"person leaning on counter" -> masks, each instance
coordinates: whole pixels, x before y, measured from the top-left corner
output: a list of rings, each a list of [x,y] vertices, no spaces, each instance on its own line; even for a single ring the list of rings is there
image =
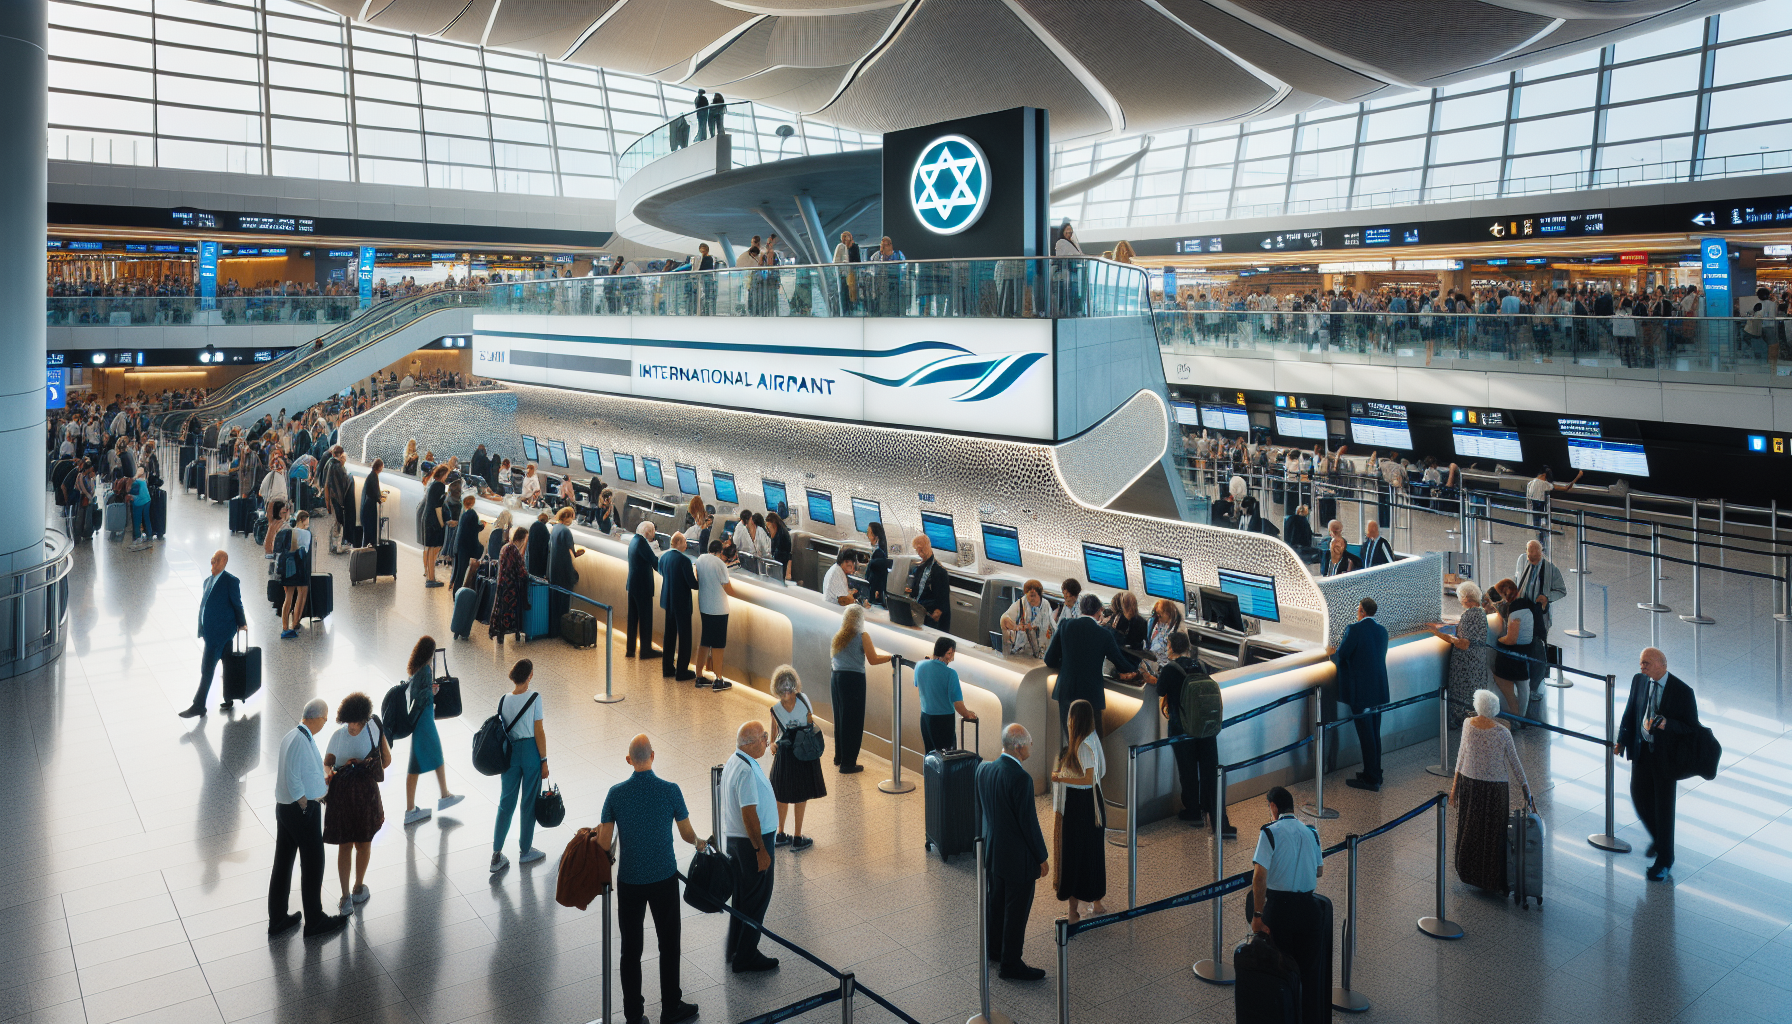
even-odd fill
[[[946,571],[939,565],[930,540],[924,534],[914,537],[912,547],[917,559],[908,592],[925,610],[927,624],[940,629],[948,629],[949,623],[946,617],[949,610],[949,581]]]
[[[1112,661],[1119,670],[1118,678],[1123,681],[1138,677],[1137,662],[1123,651],[1115,634],[1100,622],[1101,599],[1093,594],[1084,594],[1080,606],[1082,616],[1065,622],[1060,626],[1043,659],[1046,666],[1060,670],[1051,696],[1059,705],[1062,735],[1068,736],[1068,711],[1070,704],[1079,699],[1087,700],[1097,713],[1097,732],[1101,731],[1101,713],[1105,708],[1104,661]]]

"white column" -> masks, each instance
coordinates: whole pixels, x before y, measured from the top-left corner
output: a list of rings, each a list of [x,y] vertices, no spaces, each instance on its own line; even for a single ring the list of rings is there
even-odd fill
[[[0,192],[0,477],[12,485],[0,490],[0,570],[23,567],[41,561],[46,505],[44,478],[45,426],[45,289],[47,82],[47,0],[6,0],[0,4],[0,94],[7,98],[0,106],[0,180],[7,184]]]

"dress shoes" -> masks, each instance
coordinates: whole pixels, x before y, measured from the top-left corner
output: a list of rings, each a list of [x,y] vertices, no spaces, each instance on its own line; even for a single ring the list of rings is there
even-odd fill
[[[675,679],[680,682],[687,682],[695,680],[697,677],[696,673],[690,670],[682,670],[676,674]]]
[[[185,719],[206,715],[206,709],[202,706],[194,705],[178,713],[178,717]]]
[[[663,1008],[659,1024],[680,1024],[693,1019],[698,1015],[699,1009],[697,1004],[681,1001],[674,1006]]]
[[[1029,966],[1023,963],[1013,966],[1003,966],[1000,970],[998,976],[1006,980],[1027,981],[1034,981],[1043,980],[1046,976],[1045,969]]]
[[[280,934],[299,924],[302,919],[302,914],[293,912],[279,919],[271,920],[268,927],[268,936],[274,936]]]
[[[736,959],[731,966],[732,972],[736,974],[762,972],[773,970],[779,966],[778,958],[768,957],[761,954],[752,959]]]
[[[1650,881],[1664,881],[1671,868],[1671,865],[1652,865],[1646,871],[1646,879]]]
[[[344,929],[349,919],[346,915],[329,915],[316,925],[307,925],[303,934],[308,938],[330,936]]]
[[[1379,792],[1382,787],[1378,784],[1365,779],[1359,776],[1346,779],[1346,785],[1352,788],[1373,792]]]

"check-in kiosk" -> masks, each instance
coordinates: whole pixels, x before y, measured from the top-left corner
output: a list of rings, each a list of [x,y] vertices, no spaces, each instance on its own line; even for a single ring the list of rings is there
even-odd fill
[[[716,514],[719,519],[725,520],[733,516],[733,507],[739,505],[739,500],[734,473],[712,469],[712,489],[715,496],[717,508]]]

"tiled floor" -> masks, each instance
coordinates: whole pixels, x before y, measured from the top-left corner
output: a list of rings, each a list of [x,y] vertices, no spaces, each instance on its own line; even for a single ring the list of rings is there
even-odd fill
[[[470,733],[500,692],[510,657],[482,638],[450,645],[469,712],[442,725],[452,784],[468,801],[420,826],[401,828],[402,767],[384,785],[389,822],[376,841],[368,901],[346,933],[325,941],[265,936],[265,890],[272,845],[273,754],[306,698],[384,691],[420,631],[445,636],[449,596],[421,588],[414,551],[401,552],[402,578],[350,589],[338,559],[335,615],[284,643],[269,610],[248,592],[252,639],[264,648],[266,689],[244,711],[181,721],[196,675],[195,605],[211,551],[229,550],[249,592],[259,590],[263,562],[251,542],[226,536],[223,509],[175,495],[169,540],[144,554],[103,540],[77,555],[69,652],[52,670],[5,686],[0,736],[22,764],[0,782],[9,821],[0,862],[0,1021],[588,1021],[601,1015],[600,916],[553,903],[556,858],[492,878],[485,869],[498,785],[468,767]],[[1427,815],[1361,848],[1361,938],[1353,982],[1376,1020],[1792,1020],[1792,743],[1784,737],[1786,637],[1765,584],[1707,580],[1705,605],[1719,624],[1700,628],[1634,609],[1647,577],[1643,558],[1599,552],[1589,594],[1594,640],[1568,643],[1571,663],[1628,677],[1638,647],[1659,642],[1727,748],[1721,775],[1681,791],[1679,861],[1672,884],[1645,884],[1641,854],[1606,855],[1583,840],[1602,828],[1603,758],[1587,743],[1527,731],[1519,741],[1550,832],[1546,902],[1527,912],[1449,881],[1450,915],[1468,930],[1460,942],[1435,942],[1412,927],[1433,902],[1435,831]],[[889,797],[875,788],[887,769],[876,762],[861,776],[829,776],[830,795],[810,808],[811,851],[781,854],[769,924],[926,1022],[964,1021],[977,1003],[972,864],[924,854],[921,793]],[[568,820],[537,843],[556,855],[578,823],[594,822],[607,786],[625,776],[624,743],[639,730],[655,738],[661,774],[681,783],[703,833],[708,832],[707,768],[728,754],[735,724],[764,710],[740,689],[719,695],[674,685],[617,657],[618,705],[597,705],[602,657],[543,640],[521,650],[537,661],[554,772],[568,802]],[[1071,944],[1072,1020],[1160,1022],[1232,1019],[1231,991],[1202,984],[1188,969],[1211,945],[1207,906],[1164,913],[1081,936]],[[708,1021],[737,1021],[831,986],[824,972],[789,955],[773,975],[732,977],[720,959],[721,917],[685,917],[684,985]],[[1442,782],[1421,770],[1437,756],[1428,744],[1391,754],[1383,794],[1327,787],[1343,816],[1321,827],[1327,842],[1373,827],[1428,798]],[[1140,899],[1156,899],[1211,879],[1211,851],[1203,835],[1169,821],[1145,829]],[[995,1007],[1023,1022],[1055,1017],[1053,981],[1021,986],[995,980]],[[1550,718],[1602,732],[1601,692],[1585,683],[1546,694]],[[1049,924],[1063,905],[1036,902],[1027,959],[1056,972]],[[1109,849],[1109,907],[1125,905],[1124,855]],[[1623,835],[1642,846],[1620,767],[1618,813]],[[1345,873],[1339,857],[1322,883],[1343,914]],[[1267,815],[1253,800],[1232,810],[1248,837]],[[1665,599],[1680,611],[1690,580],[1671,569]],[[1225,902],[1226,943],[1244,934],[1237,898]],[[1249,842],[1226,845],[1227,871],[1243,868]],[[889,1019],[861,998],[859,1021]],[[325,902],[337,891],[331,850]],[[800,1019],[835,1020],[835,1006]]]

